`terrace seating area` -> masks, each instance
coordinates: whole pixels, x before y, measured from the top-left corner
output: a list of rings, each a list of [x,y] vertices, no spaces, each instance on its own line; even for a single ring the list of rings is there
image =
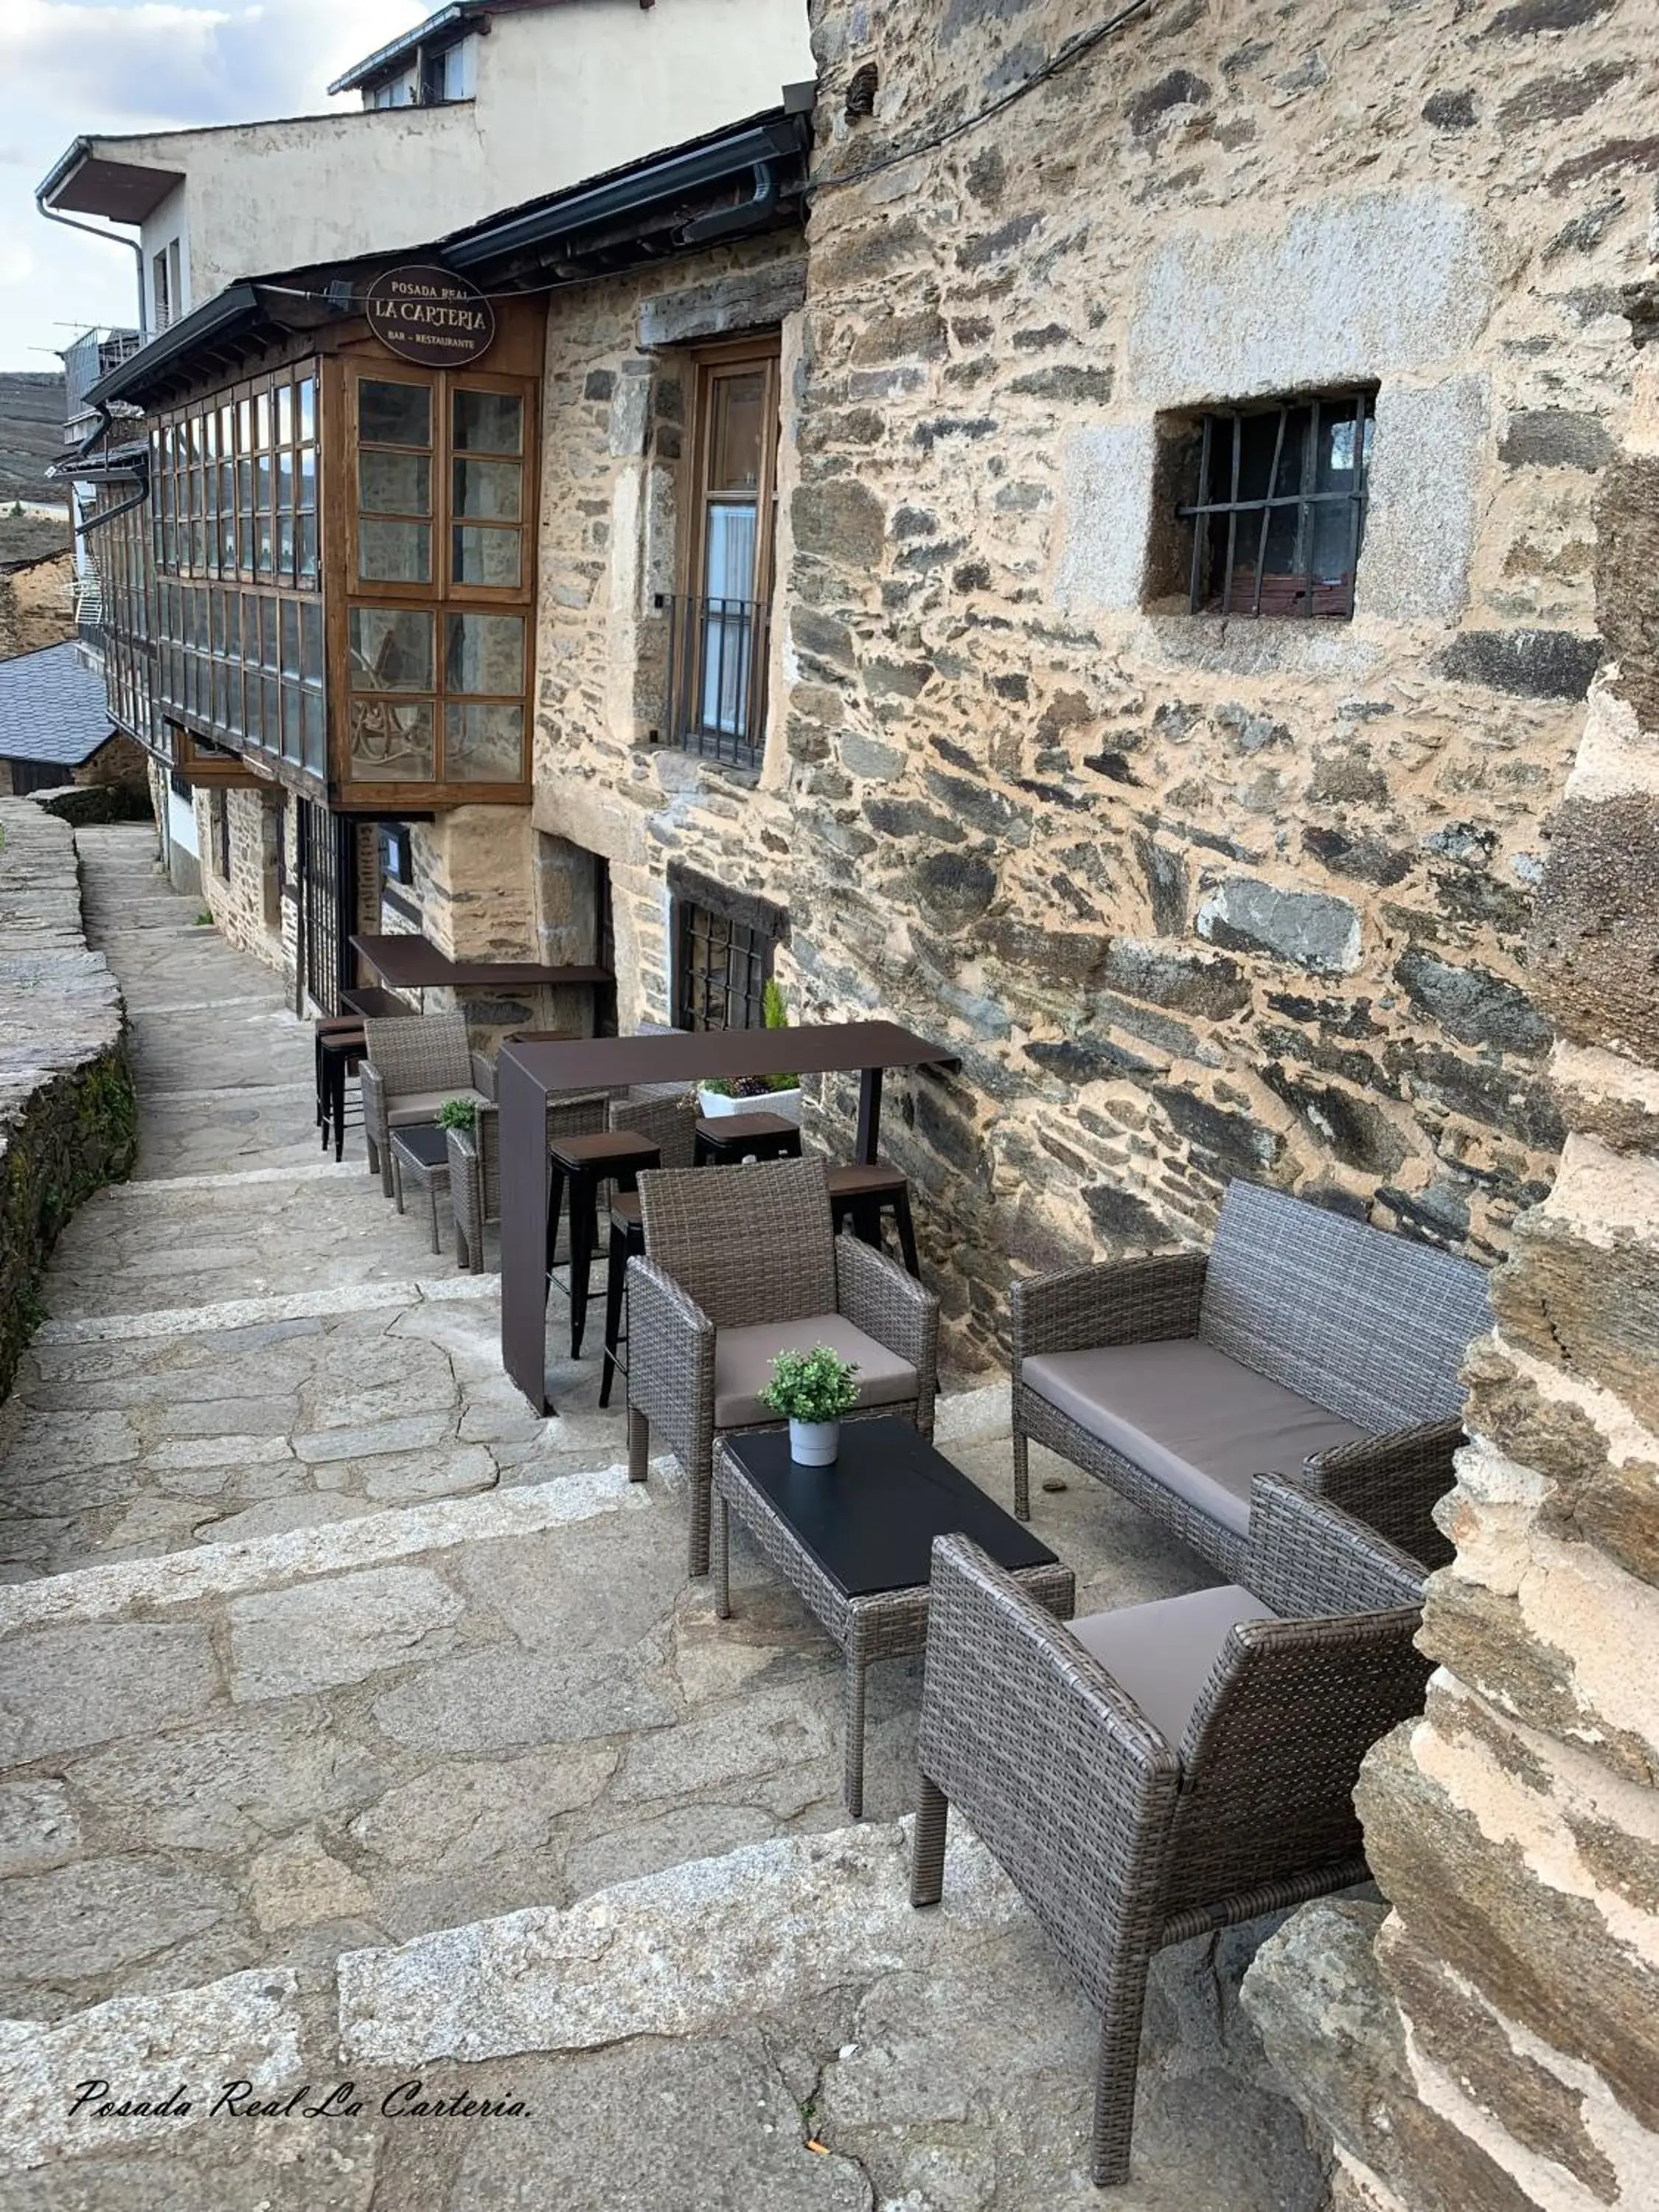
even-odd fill
[[[1056,2205],[1127,2176],[1158,2203],[1316,2204],[1317,2179],[1292,2108],[1235,2063],[1236,1988],[1200,1935],[1364,1878],[1348,1796],[1363,1749],[1422,1694],[1413,1634],[1424,1566],[1381,1532],[1422,1529],[1446,1473],[1445,1348],[1480,1304],[1437,1256],[1344,1223],[1342,1344],[1357,1362],[1366,1261],[1433,1283],[1441,1334],[1388,1351],[1396,1395],[1376,1411],[1280,1380],[1255,1340],[1222,1355],[1313,1409],[1272,1431],[1225,1558],[1042,1424],[1043,1358],[1202,1346],[1254,1310],[1297,1342],[1276,1267],[1294,1282],[1334,1218],[1246,1186],[1230,1194],[1212,1255],[1105,1268],[1089,1287],[1021,1285],[1010,1329],[1028,1364],[1008,1381],[939,1374],[926,1201],[896,1210],[848,1212],[810,1125],[800,1157],[696,1164],[697,1109],[681,1084],[550,1098],[548,1152],[594,1165],[578,1197],[568,1173],[546,1257],[556,1292],[570,1289],[574,1200],[608,1320],[574,1352],[568,1298],[550,1298],[544,1323],[551,1420],[502,1374],[496,1296],[502,1107],[457,1017],[417,1012],[364,1024],[363,1139],[307,1118],[317,1051],[257,971],[140,874],[137,831],[85,833],[88,898],[131,1005],[143,1121],[137,1179],[90,1202],[61,1241],[42,1327],[0,1431],[0,1481],[23,1539],[0,1620],[15,1680],[46,1685],[14,1753],[22,1786],[58,1791],[75,1817],[10,1885],[9,2009],[65,2025],[127,1993],[144,1957],[145,2037],[228,2007],[233,2045],[273,1972],[327,1960],[330,2029],[357,2069],[433,2067],[476,2039],[569,2094],[573,2157],[628,2085],[631,2039],[663,2037],[731,2201],[840,2206],[858,2160],[900,2202],[951,2110],[975,2115],[962,2168]],[[803,1465],[759,1392],[777,1350],[825,1343],[856,1362],[858,1395],[831,1466]],[[646,1982],[608,1953],[583,2023],[538,1995],[531,1957],[576,1955],[602,1922],[651,1949]],[[380,1173],[391,1145],[454,1098],[473,1110],[443,1133],[447,1184],[397,1212]],[[804,2151],[761,2051],[783,2051],[827,2149]],[[69,1942],[87,1897],[101,1900],[98,1940]],[[210,1036],[226,1081],[205,1097],[197,1077]],[[1396,1446],[1404,1415],[1441,1455]],[[41,1962],[73,1954],[75,1975],[46,1987]],[[1194,1976],[1214,2039],[1194,2045]],[[428,1218],[453,1219],[434,1258]]]

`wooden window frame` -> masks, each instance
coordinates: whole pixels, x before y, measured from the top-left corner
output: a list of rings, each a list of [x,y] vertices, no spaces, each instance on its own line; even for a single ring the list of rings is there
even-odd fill
[[[332,778],[343,806],[521,803],[531,782],[539,447],[538,381],[533,376],[481,369],[429,370],[379,354],[344,357],[336,365],[340,377],[339,436],[329,447],[338,465],[332,506],[342,556],[337,612],[331,611],[331,667],[343,708],[335,746]],[[431,394],[431,560],[428,580],[377,582],[359,577],[361,386],[366,382],[417,385]],[[374,780],[353,773],[349,637],[353,614],[376,611],[424,613],[433,621],[433,684],[430,691],[356,693],[356,698],[431,707],[434,774],[430,779]],[[515,459],[521,473],[518,522],[492,526],[516,532],[520,555],[518,586],[459,583],[454,578],[453,528],[478,519],[454,515],[454,464],[467,459]],[[514,617],[522,626],[521,688],[515,693],[479,693],[452,688],[447,680],[447,620],[453,617],[492,615]],[[456,778],[447,775],[447,708],[472,704],[516,708],[520,719],[519,774],[493,781]],[[453,432],[453,396],[461,392],[498,394],[520,402],[521,436],[517,457],[456,448]]]

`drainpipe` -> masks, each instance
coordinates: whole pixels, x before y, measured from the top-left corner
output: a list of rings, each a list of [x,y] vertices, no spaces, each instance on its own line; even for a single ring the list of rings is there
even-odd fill
[[[127,239],[114,230],[105,229],[64,214],[46,205],[42,191],[34,195],[37,213],[43,218],[102,240],[126,246],[135,255],[137,302],[137,322],[141,341],[147,341],[149,334],[146,318],[142,240]]]
[[[700,244],[750,228],[775,209],[780,195],[778,179],[773,163],[765,161],[755,166],[752,197],[733,207],[706,214],[686,223],[679,233],[682,244]]]

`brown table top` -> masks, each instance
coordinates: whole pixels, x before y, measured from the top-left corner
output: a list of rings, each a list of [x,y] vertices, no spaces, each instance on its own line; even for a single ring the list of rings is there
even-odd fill
[[[793,1073],[819,1073],[890,1067],[957,1066],[957,1054],[889,1021],[864,1022],[568,1040],[519,1039],[503,1044],[500,1059],[516,1063],[531,1079],[552,1091]]]
[[[362,933],[350,936],[350,945],[389,985],[403,988],[603,985],[615,980],[611,971],[602,967],[580,965],[554,966],[530,962],[453,961],[422,934]]]

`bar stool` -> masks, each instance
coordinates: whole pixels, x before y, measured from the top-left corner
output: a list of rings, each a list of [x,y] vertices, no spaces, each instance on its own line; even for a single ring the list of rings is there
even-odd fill
[[[548,1283],[552,1284],[560,1216],[566,1182],[569,1183],[571,1358],[579,1358],[585,1325],[591,1266],[598,1234],[598,1193],[600,1183],[610,1180],[623,1191],[634,1191],[638,1172],[659,1165],[659,1146],[631,1132],[607,1130],[588,1134],[560,1135],[550,1144],[550,1182],[546,1230],[546,1263]]]
[[[890,1212],[893,1217],[908,1273],[921,1278],[907,1177],[896,1170],[877,1164],[834,1167],[827,1174],[834,1230],[838,1234],[849,1223],[859,1239],[878,1249],[882,1240],[882,1215]]]
[[[694,1165],[736,1164],[749,1158],[765,1161],[802,1157],[799,1126],[772,1113],[758,1113],[700,1119],[696,1123]]]
[[[343,1157],[347,1077],[357,1069],[366,1051],[365,1033],[361,1018],[355,1016],[320,1018],[313,1023],[313,1049],[316,1089],[316,1118],[323,1149],[325,1152],[332,1133],[337,1162]]]

